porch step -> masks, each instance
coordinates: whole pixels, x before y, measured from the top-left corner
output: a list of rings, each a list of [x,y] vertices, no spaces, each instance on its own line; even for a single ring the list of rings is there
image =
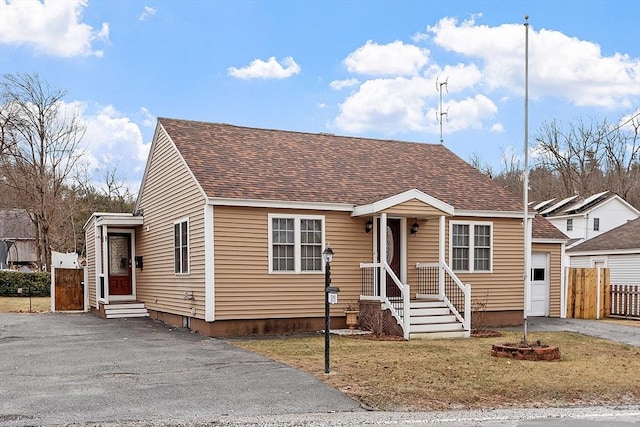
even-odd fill
[[[412,300],[410,303],[411,315],[409,334],[409,339],[430,339],[460,337],[469,337],[469,331],[465,331],[463,326],[449,308],[443,301]]]
[[[106,319],[117,318],[125,318],[144,317],[148,317],[149,313],[143,303],[139,302],[119,302],[116,303],[104,305],[104,311]]]

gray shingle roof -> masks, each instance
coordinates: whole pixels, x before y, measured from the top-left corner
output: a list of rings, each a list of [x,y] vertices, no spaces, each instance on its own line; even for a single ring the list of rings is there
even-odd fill
[[[637,218],[609,231],[588,240],[567,250],[567,252],[580,252],[597,250],[600,251],[604,250],[608,251],[615,250],[640,249],[640,218]]]

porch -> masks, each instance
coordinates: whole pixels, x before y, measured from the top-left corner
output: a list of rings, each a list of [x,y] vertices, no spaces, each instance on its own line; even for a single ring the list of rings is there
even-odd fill
[[[360,302],[367,305],[379,305],[380,310],[395,321],[399,327],[398,334],[406,339],[452,337],[469,337],[471,329],[471,285],[463,283],[445,261],[446,229],[446,217],[455,215],[453,207],[417,190],[412,190],[372,204],[356,207],[353,216],[371,215],[372,220],[368,221],[367,232],[373,231],[372,262],[360,262],[361,278]],[[431,224],[428,236],[420,236],[420,224]]]
[[[126,213],[94,213],[85,227],[88,235],[93,234],[92,242],[87,238],[88,245],[93,244],[87,251],[88,258],[94,258],[89,261],[90,269],[90,281],[95,280],[94,285],[89,287],[89,293],[90,305],[95,308],[99,315],[106,318],[145,317],[149,315],[144,303],[137,301],[136,270],[142,270],[142,258],[135,255],[135,229],[143,224],[143,216]]]

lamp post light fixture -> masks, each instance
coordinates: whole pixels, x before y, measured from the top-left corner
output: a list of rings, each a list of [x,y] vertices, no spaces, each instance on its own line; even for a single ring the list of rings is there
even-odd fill
[[[334,252],[328,245],[322,253],[325,264],[325,364],[324,371],[327,375],[330,371],[330,304],[329,297],[331,293],[336,294],[339,292],[339,288],[331,287],[331,273],[330,266]]]

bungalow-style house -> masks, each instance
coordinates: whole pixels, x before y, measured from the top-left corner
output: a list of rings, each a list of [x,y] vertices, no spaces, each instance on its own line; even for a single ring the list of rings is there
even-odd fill
[[[600,235],[571,248],[566,251],[569,260],[567,264],[571,267],[581,267],[585,268],[596,267],[609,268],[610,278],[610,283],[617,285],[640,285],[640,218],[637,218]]]
[[[441,145],[415,143],[251,128],[229,125],[160,118],[157,124],[134,214],[94,214],[86,224],[90,306],[106,317],[146,315],[212,336],[316,330],[324,328],[325,270],[322,253],[330,246],[334,253],[331,265],[331,287],[339,287],[338,303],[331,307],[332,328],[345,325],[344,307],[351,305],[373,307],[395,322],[396,330],[407,339],[436,334],[468,336],[471,328],[471,301],[483,299],[485,314],[493,325],[522,323],[524,305],[524,291],[525,245],[522,202]],[[535,315],[560,315],[562,257],[564,236],[531,210],[526,220],[537,225],[530,239],[534,253],[532,277],[542,283],[527,304]]]
[[[576,195],[563,199],[551,199],[537,204],[532,207],[569,237],[567,249],[585,241],[598,236],[631,220],[640,217],[640,211],[618,195],[609,191],[605,191],[585,198]]]

